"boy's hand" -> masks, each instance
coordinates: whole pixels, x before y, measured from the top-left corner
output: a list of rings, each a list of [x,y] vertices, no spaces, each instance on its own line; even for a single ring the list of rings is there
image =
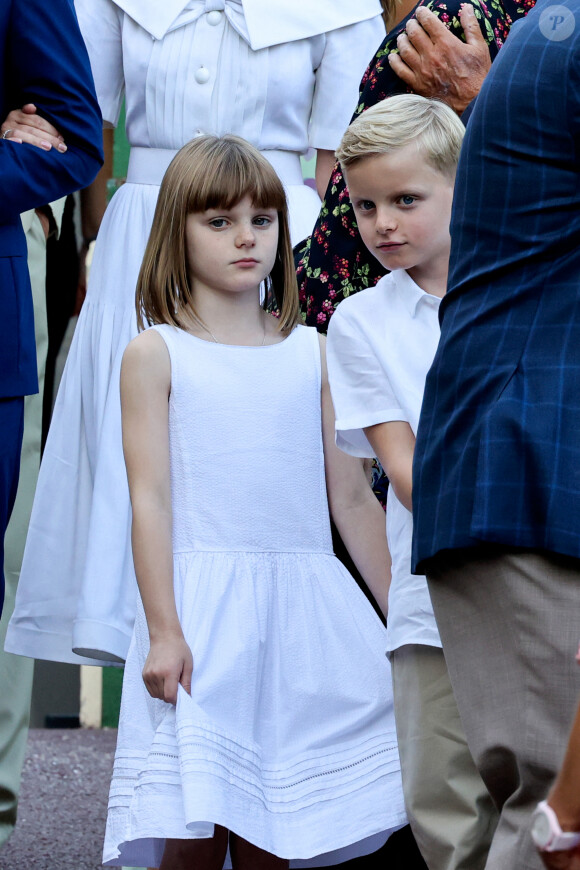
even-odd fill
[[[478,94],[491,65],[489,49],[482,35],[472,6],[465,3],[460,10],[459,17],[465,33],[466,43],[451,33],[433,12],[423,6],[418,9],[415,17],[407,23],[405,32],[398,37],[397,44],[400,53],[393,52],[387,57],[392,69],[414,92],[426,97],[440,99],[460,115]]]
[[[150,649],[143,671],[143,680],[150,695],[171,704],[176,704],[177,698],[178,684],[181,684],[187,693],[191,695],[191,685],[193,666],[193,660],[191,650],[182,635],[172,635],[152,642]]]
[[[66,152],[67,147],[62,136],[56,128],[45,119],[38,115],[35,104],[30,103],[23,106],[22,110],[12,110],[0,127],[0,134],[4,137],[18,143],[27,143],[47,151],[53,148],[62,153]]]

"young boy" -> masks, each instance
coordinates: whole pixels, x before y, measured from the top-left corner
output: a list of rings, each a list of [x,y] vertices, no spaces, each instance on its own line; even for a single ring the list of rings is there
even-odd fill
[[[357,457],[378,457],[390,481],[387,509],[387,536],[392,558],[392,581],[389,593],[388,646],[392,666],[395,712],[407,813],[420,850],[430,870],[477,870],[484,867],[496,819],[495,809],[469,753],[450,684],[425,578],[411,574],[413,452],[426,375],[433,359],[439,338],[438,307],[446,288],[450,244],[449,227],[455,173],[464,130],[457,116],[445,104],[408,94],[389,98],[361,114],[346,131],[337,153],[345,175],[360,234],[368,249],[390,273],[375,286],[342,301],[331,319],[328,334],[328,363],[331,389],[336,411],[336,438],[338,446]]]

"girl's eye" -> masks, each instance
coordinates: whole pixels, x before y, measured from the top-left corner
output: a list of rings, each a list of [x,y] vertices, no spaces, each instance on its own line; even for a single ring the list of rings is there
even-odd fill
[[[217,229],[220,229],[226,226],[227,222],[225,218],[217,218],[210,220],[209,225]]]
[[[369,200],[361,200],[357,205],[359,210],[364,212],[374,210],[375,206],[374,202]]]
[[[268,226],[272,222],[270,218],[267,216],[261,216],[254,218],[254,219],[253,223],[257,226]]]
[[[409,206],[414,204],[416,200],[416,197],[411,195],[404,195],[400,197],[400,203],[405,206]]]

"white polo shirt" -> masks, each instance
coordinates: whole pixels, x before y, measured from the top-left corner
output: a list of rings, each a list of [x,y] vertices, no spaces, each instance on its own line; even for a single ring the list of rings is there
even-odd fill
[[[345,452],[358,457],[374,458],[375,454],[363,431],[364,427],[391,421],[406,421],[416,435],[426,376],[435,355],[440,333],[438,315],[440,299],[423,291],[404,270],[397,270],[382,278],[376,285],[343,300],[330,320],[327,343],[329,378],[336,416],[336,443]],[[412,515],[399,501],[390,486],[387,501],[387,537],[392,560],[392,581],[390,589],[387,628],[388,651],[392,651],[406,644],[423,644],[441,647],[425,577],[411,574]]]

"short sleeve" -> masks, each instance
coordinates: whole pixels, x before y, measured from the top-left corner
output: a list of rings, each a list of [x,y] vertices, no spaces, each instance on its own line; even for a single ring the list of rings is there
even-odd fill
[[[325,49],[317,71],[309,134],[309,143],[313,148],[333,150],[337,148],[357,106],[360,81],[377,48],[386,35],[382,16],[379,16],[329,32],[325,36]]]
[[[357,321],[344,314],[339,307],[331,319],[327,336],[327,353],[329,380],[336,418],[335,426],[337,446],[349,454],[364,458],[374,458],[375,454],[363,430],[366,427],[385,422],[406,420],[406,415],[397,400],[384,367]]]
[[[109,125],[117,126],[124,92],[124,83],[122,49],[122,11],[110,0],[74,0],[80,27],[88,52],[97,96],[104,122]]]

